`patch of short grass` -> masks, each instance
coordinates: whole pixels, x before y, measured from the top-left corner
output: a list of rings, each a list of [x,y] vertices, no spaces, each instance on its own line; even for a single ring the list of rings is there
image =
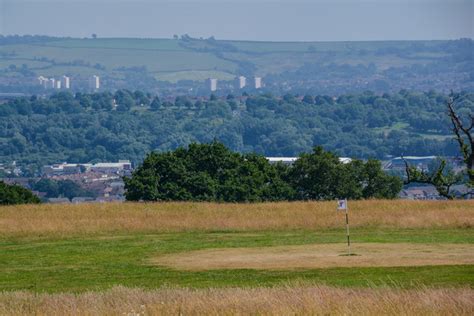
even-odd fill
[[[267,286],[281,285],[289,281],[302,281],[340,286],[359,286],[396,284],[403,287],[419,285],[436,286],[474,286],[474,265],[405,267],[401,268],[342,268],[278,271],[260,271],[247,269],[188,272],[153,266],[148,259],[160,254],[212,248],[241,247],[259,247],[320,243],[345,242],[344,230],[342,230],[241,232],[188,232],[174,233],[97,235],[69,238],[37,238],[33,236],[18,238],[5,238],[0,241],[0,290],[15,290],[26,289],[49,292],[99,290],[118,285],[151,288],[170,286],[204,287]],[[365,228],[353,231],[353,242],[406,242],[435,243],[473,243],[473,235],[469,229],[412,229],[388,230]]]
[[[242,269],[275,270],[331,268],[342,267],[380,267],[444,265],[465,265],[474,264],[474,246],[470,244],[449,244],[437,243],[433,244],[401,243],[358,243],[352,246],[352,253],[355,257],[347,258],[348,249],[345,243],[317,243],[319,244],[251,248],[223,248],[181,252],[172,254],[158,255],[149,261],[155,265],[168,267],[173,269],[193,271],[201,271],[221,269]]]

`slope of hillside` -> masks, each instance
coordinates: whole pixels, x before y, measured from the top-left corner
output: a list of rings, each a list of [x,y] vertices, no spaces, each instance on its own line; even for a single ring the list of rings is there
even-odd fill
[[[387,41],[365,42],[263,42],[223,41],[211,39],[196,39],[184,36],[179,39],[132,39],[128,38],[72,39],[45,38],[40,40],[0,41],[0,72],[3,78],[0,82],[0,86],[13,83],[8,78],[23,77],[31,82],[35,76],[60,76],[65,74],[75,78],[77,82],[92,74],[104,75],[104,88],[113,88],[120,84],[130,88],[136,87],[137,83],[130,82],[133,75],[142,75],[141,81],[150,88],[155,87],[159,81],[177,82],[182,79],[200,82],[210,77],[228,81],[238,75],[253,76],[265,76],[267,87],[315,90],[325,88],[332,92],[364,89],[381,90],[395,90],[406,87],[428,90],[472,89],[474,85],[473,80],[472,40],[442,41]]]

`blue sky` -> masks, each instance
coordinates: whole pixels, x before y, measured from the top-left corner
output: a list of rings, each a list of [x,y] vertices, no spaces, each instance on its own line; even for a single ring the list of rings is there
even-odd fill
[[[473,22],[474,0],[299,0],[140,0],[136,1],[126,0],[0,0],[0,33],[4,35],[11,34],[42,34],[58,36],[87,37],[94,33],[101,37],[139,37],[170,38],[174,34],[189,34],[194,37],[208,37],[212,35],[219,39],[235,39],[285,41],[387,40],[440,39],[453,39],[463,37],[474,37]]]

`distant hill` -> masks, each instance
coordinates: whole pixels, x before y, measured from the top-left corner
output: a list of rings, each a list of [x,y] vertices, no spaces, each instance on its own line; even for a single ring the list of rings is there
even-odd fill
[[[103,89],[116,89],[120,88],[152,90],[177,86],[192,88],[191,93],[208,93],[203,84],[204,80],[211,77],[221,80],[219,87],[222,92],[232,88],[221,81],[231,80],[239,75],[263,77],[267,89],[280,92],[285,91],[335,94],[358,91],[371,90],[378,92],[395,91],[406,89],[447,91],[452,90],[474,90],[474,65],[473,56],[474,44],[470,38],[452,41],[385,41],[363,42],[271,42],[225,41],[211,39],[195,39],[186,35],[176,39],[97,38],[93,39],[57,38],[39,36],[21,37],[0,37],[0,91],[7,92],[18,91],[19,86],[35,86],[34,78],[40,75],[58,77],[65,74],[71,76],[77,88],[83,88],[88,76],[95,74],[102,76]]]

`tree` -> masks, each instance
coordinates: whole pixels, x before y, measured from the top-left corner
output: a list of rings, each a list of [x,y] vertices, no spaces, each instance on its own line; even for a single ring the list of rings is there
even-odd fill
[[[151,103],[150,106],[151,110],[155,111],[160,109],[162,106],[162,104],[159,98],[160,97],[155,97]]]
[[[32,188],[37,191],[46,193],[46,198],[58,197],[60,193],[59,192],[59,187],[57,181],[56,181],[49,179],[42,179],[32,185]]]
[[[125,178],[126,198],[133,201],[139,200],[152,201],[181,200],[242,202],[280,200],[287,200],[292,198],[292,189],[286,182],[281,179],[281,172],[264,157],[256,155],[243,155],[231,151],[222,144],[217,142],[213,142],[209,144],[192,144],[185,148],[179,148],[175,151],[163,153],[150,153],[139,167],[133,173],[131,178]]]
[[[18,185],[10,185],[0,180],[0,205],[28,204],[36,204],[40,203],[40,199],[29,190]]]
[[[319,146],[314,148],[312,153],[306,154],[302,154],[291,169],[289,176],[296,193],[298,199],[309,200],[328,200],[342,198],[354,199],[369,198],[396,198],[401,189],[402,185],[401,180],[397,177],[391,176],[386,174],[382,171],[380,162],[374,160],[370,160],[366,163],[359,160],[353,160],[349,163],[345,164],[340,161],[337,156],[330,152],[325,151]]]
[[[470,186],[474,188],[474,138],[471,132],[474,127],[474,115],[470,114],[469,115],[468,119],[464,120],[457,114],[454,107],[456,102],[459,98],[459,96],[456,96],[452,93],[449,98],[447,103],[448,113],[452,126],[452,130],[455,135],[455,138],[459,146],[466,168]]]
[[[155,99],[145,94],[153,104],[138,111],[127,111],[128,107],[119,106],[126,111],[114,111],[114,94],[107,92],[95,93],[78,93],[71,99],[69,94],[60,94],[42,98],[17,98],[6,101],[0,107],[0,161],[20,161],[24,164],[41,165],[54,163],[57,159],[78,162],[94,160],[115,160],[129,158],[135,163],[141,162],[148,151],[155,150],[170,150],[194,142],[207,143],[216,138],[233,150],[244,152],[255,152],[269,156],[295,156],[302,152],[310,152],[314,144],[320,144],[330,151],[338,150],[340,155],[360,158],[394,156],[399,156],[403,153],[422,156],[436,154],[444,156],[459,155],[459,144],[443,137],[427,137],[426,134],[452,135],[449,122],[443,124],[441,119],[446,106],[446,96],[442,94],[409,92],[394,94],[384,97],[391,103],[378,108],[373,104],[379,97],[372,93],[348,95],[339,102],[328,96],[315,96],[322,105],[302,103],[298,97],[289,103],[268,94],[228,100],[219,97],[217,101],[209,101],[204,98],[181,98],[175,102],[171,100]],[[465,93],[461,102],[456,103],[455,110],[466,126],[466,118],[474,109],[474,94]],[[134,101],[143,97],[142,93],[124,92],[119,93],[131,96]],[[374,129],[375,126],[388,126],[381,129]]]
[[[359,180],[363,183],[362,195],[364,199],[372,198],[393,199],[397,197],[402,188],[402,181],[397,177],[391,176],[385,173],[382,169],[381,161],[370,159],[363,165],[362,176]]]
[[[359,199],[364,198],[396,198],[401,188],[401,181],[396,177],[390,176],[382,172],[380,162],[372,161],[366,163],[356,160],[348,164],[341,163],[337,156],[317,146],[311,154],[304,154],[291,166],[280,164],[272,164],[263,156],[255,154],[241,154],[231,151],[218,141],[210,144],[192,144],[185,148],[179,148],[175,151],[162,153],[151,152],[142,163],[133,173],[131,178],[125,178],[126,198],[133,201],[193,200],[198,201],[253,202],[288,200],[307,200],[311,199],[324,200],[339,198]]]
[[[405,169],[407,177],[403,184],[416,183],[429,184],[433,185],[436,189],[439,195],[448,199],[453,199],[456,197],[451,193],[451,188],[454,184],[458,184],[462,182],[462,177],[460,174],[456,174],[451,170],[447,170],[446,165],[447,165],[446,160],[439,158],[438,161],[438,166],[437,166],[431,170],[420,170],[413,166],[410,166],[406,160],[402,157],[405,164]]]
[[[116,101],[117,105],[117,110],[125,112],[125,111],[129,111],[135,104],[134,98],[130,92],[126,90],[119,90],[115,93],[114,97]]]
[[[48,179],[42,179],[37,182],[32,184],[32,188],[37,191],[46,193],[46,197],[48,198],[65,197],[69,199],[76,197],[85,197],[83,196],[91,197],[95,197],[95,193],[82,188],[81,185],[71,180],[59,180],[59,181]]]
[[[75,182],[71,180],[60,180],[62,181],[58,181],[58,183],[59,195],[71,199],[75,197],[81,197],[86,196],[93,197],[94,195],[93,193],[88,191],[84,189],[78,184]]]
[[[315,102],[314,98],[310,95],[305,95],[302,100],[304,102],[302,103],[310,104],[314,104]]]
[[[466,166],[466,170],[468,181],[467,185],[471,190],[464,195],[472,195],[474,191],[474,140],[471,131],[474,126],[474,116],[470,113],[467,120],[460,117],[455,108],[455,104],[460,97],[451,93],[446,103],[448,115],[452,125],[452,131],[458,144],[464,162]],[[451,187],[456,184],[461,184],[463,181],[463,173],[456,174],[453,170],[446,169],[447,164],[446,160],[440,158],[438,165],[431,171],[419,170],[415,167],[409,165],[407,161],[403,158],[405,165],[406,179],[404,182],[405,184],[414,183],[432,184],[437,190],[439,195],[451,200],[456,197],[451,191]]]

